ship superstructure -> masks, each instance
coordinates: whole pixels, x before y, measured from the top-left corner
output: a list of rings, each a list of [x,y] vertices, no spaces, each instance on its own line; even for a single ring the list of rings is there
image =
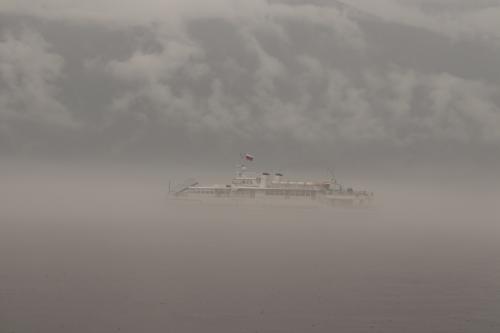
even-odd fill
[[[247,172],[245,164],[240,164],[237,172],[229,184],[204,186],[199,184],[196,180],[190,179],[182,184],[170,189],[171,194],[177,199],[192,199],[207,202],[236,202],[273,204],[278,203],[304,205],[323,205],[356,207],[369,205],[373,200],[373,193],[362,190],[356,190],[342,186],[332,173],[330,179],[322,181],[294,180],[284,178],[283,174],[278,172],[273,174],[266,172],[259,173]],[[246,160],[253,160],[253,156],[248,154],[243,156]]]

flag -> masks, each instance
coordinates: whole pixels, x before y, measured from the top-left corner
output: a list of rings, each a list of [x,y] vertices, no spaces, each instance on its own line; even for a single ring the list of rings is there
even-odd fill
[[[248,154],[248,153],[244,155],[244,159],[248,161],[252,161],[254,160],[254,156],[250,154]]]

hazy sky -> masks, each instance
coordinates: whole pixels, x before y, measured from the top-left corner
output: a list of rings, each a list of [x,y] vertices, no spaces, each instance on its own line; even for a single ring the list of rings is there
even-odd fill
[[[245,150],[275,161],[299,159],[297,152],[310,159],[342,159],[351,163],[373,163],[380,161],[475,163],[485,166],[500,165],[500,0],[347,0],[343,1],[205,0],[0,0],[0,156],[38,156],[125,156],[183,158],[190,156],[224,158]]]

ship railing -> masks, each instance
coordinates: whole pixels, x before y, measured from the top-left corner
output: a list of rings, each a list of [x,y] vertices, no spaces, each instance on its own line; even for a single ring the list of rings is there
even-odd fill
[[[195,186],[199,183],[194,178],[190,178],[181,183],[173,186],[169,191],[175,195],[178,195],[190,188],[190,187]]]

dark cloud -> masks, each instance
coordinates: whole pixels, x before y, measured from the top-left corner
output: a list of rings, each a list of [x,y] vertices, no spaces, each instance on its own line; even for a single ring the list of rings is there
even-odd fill
[[[27,9],[21,5],[0,7],[2,18],[18,17],[1,25],[3,37],[0,46],[0,115],[3,152],[30,151],[83,154],[191,154],[217,150],[234,151],[253,146],[271,156],[277,149],[285,155],[299,150],[314,158],[326,152],[341,152],[354,160],[372,161],[412,154],[424,156],[431,151],[453,146],[449,154],[469,156],[459,148],[467,146],[471,155],[490,154],[491,147],[500,143],[500,84],[498,73],[500,54],[494,18],[500,6],[487,13],[482,5],[461,7],[451,19],[426,10],[428,3],[390,0],[382,1],[377,8],[365,0],[328,3],[293,1],[243,3],[235,1],[217,1],[209,6],[196,1],[163,3],[151,0],[142,5],[127,0],[114,16],[102,2],[67,8],[49,0],[45,6]],[[452,4],[444,2],[437,10],[448,13]]]
[[[48,44],[41,36],[36,33],[27,30],[17,34],[6,33],[0,41],[0,121],[1,125],[0,132],[4,148],[11,151],[36,149],[40,145],[44,145],[46,139],[55,135],[54,131],[62,131],[77,130],[78,126],[75,122],[70,111],[58,100],[59,89],[57,84],[62,74],[64,59],[60,56],[51,52]]]

